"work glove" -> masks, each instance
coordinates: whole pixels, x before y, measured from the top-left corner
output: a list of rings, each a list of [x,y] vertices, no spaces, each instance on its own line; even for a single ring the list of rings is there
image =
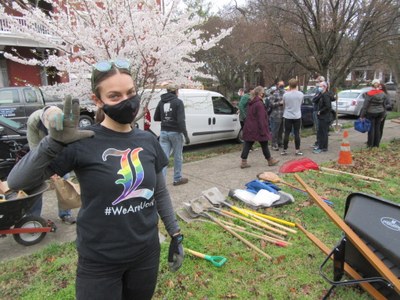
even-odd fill
[[[185,143],[186,145],[190,144],[190,140],[188,136],[185,136]]]
[[[170,270],[170,271],[175,272],[181,267],[184,259],[184,252],[182,243],[183,239],[183,235],[182,234],[178,234],[178,235],[172,237],[169,248],[168,263]]]
[[[93,136],[95,132],[88,130],[79,130],[77,129],[79,121],[80,109],[79,100],[75,99],[72,100],[71,96],[67,96],[65,99],[62,122],[62,126],[49,127],[49,134],[52,139],[63,144],[67,144],[72,143],[81,139],[87,138]]]
[[[55,106],[50,106],[46,108],[45,107],[44,111],[40,117],[42,122],[47,129],[51,128],[55,128],[57,130],[62,130],[63,126],[63,112],[59,107]]]

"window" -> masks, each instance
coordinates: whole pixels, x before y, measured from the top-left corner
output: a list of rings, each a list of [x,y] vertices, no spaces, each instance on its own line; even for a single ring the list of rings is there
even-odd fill
[[[4,59],[0,59],[0,87],[4,87],[8,86],[8,77],[6,61]]]
[[[303,105],[310,106],[312,106],[313,105],[312,100],[311,98],[307,97],[305,97],[303,103]]]
[[[30,89],[24,89],[24,93],[25,97],[27,103],[37,103],[38,101],[37,95],[36,94],[34,90]]]
[[[356,98],[361,94],[358,92],[351,92],[343,91],[338,94],[338,98]]]
[[[8,105],[14,103],[19,103],[18,91],[17,90],[5,89],[1,91],[0,92],[0,105]]]
[[[233,107],[225,98],[221,97],[212,97],[214,112],[216,114],[234,114],[234,109]]]

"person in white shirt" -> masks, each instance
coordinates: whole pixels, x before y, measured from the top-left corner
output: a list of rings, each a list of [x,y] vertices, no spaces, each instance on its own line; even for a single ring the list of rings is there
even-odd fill
[[[283,115],[284,125],[284,139],[283,143],[284,148],[280,155],[287,155],[288,144],[289,140],[289,135],[293,129],[295,144],[295,155],[300,156],[304,154],[300,151],[300,144],[301,112],[301,104],[302,106],[304,96],[298,89],[298,83],[297,79],[290,79],[289,82],[289,90],[283,96],[283,101],[284,111]]]

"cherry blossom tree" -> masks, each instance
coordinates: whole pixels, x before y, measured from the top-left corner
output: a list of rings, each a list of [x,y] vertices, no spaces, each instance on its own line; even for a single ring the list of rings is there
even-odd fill
[[[12,9],[22,15],[26,23],[19,22],[13,16],[5,14],[4,6],[0,5],[0,14],[7,16],[8,23],[13,32],[46,45],[45,57],[34,59],[26,59],[13,52],[4,54],[6,58],[27,65],[38,65],[44,68],[55,68],[60,76],[69,76],[69,81],[50,87],[59,94],[71,94],[77,97],[87,96],[90,92],[90,74],[94,63],[101,60],[111,60],[124,57],[130,61],[133,74],[138,88],[148,88],[152,89],[164,81],[171,80],[182,85],[196,85],[195,79],[199,76],[204,76],[199,70],[203,63],[194,60],[193,54],[200,50],[207,50],[217,45],[219,41],[229,34],[230,30],[221,29],[219,33],[206,40],[201,39],[202,32],[198,27],[202,20],[188,8],[183,10],[179,0],[166,0],[161,7],[156,0],[73,0],[45,1],[53,6],[52,11],[44,11],[29,4],[27,0],[12,1]]]

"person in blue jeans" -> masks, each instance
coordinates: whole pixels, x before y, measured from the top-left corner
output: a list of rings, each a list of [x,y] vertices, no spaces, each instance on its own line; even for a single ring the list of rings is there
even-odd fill
[[[161,95],[161,99],[158,104],[154,114],[154,121],[161,121],[160,144],[167,157],[170,157],[172,151],[174,155],[174,168],[173,185],[175,186],[188,183],[188,178],[182,177],[183,151],[183,137],[185,140],[185,145],[190,143],[186,128],[184,104],[182,100],[178,98],[178,86],[170,82],[166,84],[167,93]],[[166,177],[167,167],[164,166],[163,173]]]
[[[49,126],[56,126],[56,124],[50,124],[49,120],[52,115],[60,114],[62,113],[61,109],[55,106],[47,106],[42,109],[37,110],[30,115],[27,122],[27,138],[30,151],[36,148],[41,140],[48,135],[48,130]],[[72,215],[71,209],[65,210],[61,210],[59,207],[58,214],[59,218],[66,224],[71,225],[76,223],[76,219]],[[43,197],[41,193],[37,198],[33,206],[28,210],[27,214],[37,216],[41,216]],[[62,178],[66,179],[69,178],[69,173]]]

